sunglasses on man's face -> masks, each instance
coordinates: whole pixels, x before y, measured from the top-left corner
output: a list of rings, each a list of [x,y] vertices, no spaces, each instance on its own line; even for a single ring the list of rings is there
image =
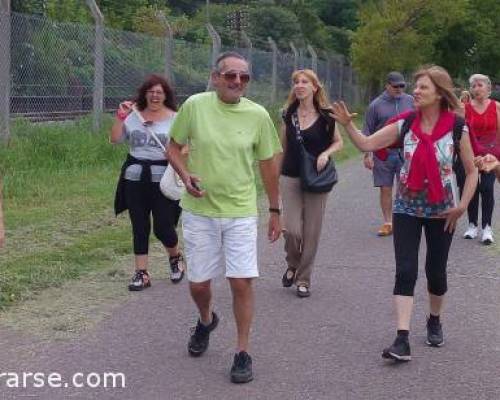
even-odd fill
[[[226,81],[230,82],[234,82],[239,76],[240,81],[245,84],[249,82],[250,80],[250,76],[248,73],[228,72],[222,72],[218,74],[221,75]]]
[[[404,84],[394,84],[396,85],[392,85],[391,84],[392,88],[397,89],[403,89],[407,86]]]

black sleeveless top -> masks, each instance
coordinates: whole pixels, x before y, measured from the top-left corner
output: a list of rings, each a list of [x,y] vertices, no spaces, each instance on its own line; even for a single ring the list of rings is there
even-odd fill
[[[334,122],[330,121],[328,117],[321,113],[312,125],[306,129],[301,131],[304,141],[305,149],[312,155],[317,157],[333,143]],[[286,128],[286,149],[283,160],[281,174],[290,177],[300,177],[299,165],[300,149],[296,136],[296,131],[290,118],[284,117]]]

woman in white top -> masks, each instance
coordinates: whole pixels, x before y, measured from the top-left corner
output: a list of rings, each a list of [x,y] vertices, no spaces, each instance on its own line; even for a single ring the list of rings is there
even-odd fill
[[[129,146],[129,153],[122,169],[115,199],[115,211],[116,215],[128,208],[132,225],[135,260],[135,272],[129,285],[129,290],[138,291],[151,286],[151,280],[147,269],[148,264],[149,237],[151,229],[151,214],[153,222],[153,233],[162,242],[169,256],[170,278],[174,284],[183,279],[184,269],[183,255],[179,252],[176,228],[181,211],[178,201],[167,199],[160,191],[159,184],[168,164],[165,153],[150,132],[154,132],[164,147],[168,146],[170,129],[177,109],[172,88],[162,76],[150,75],[138,90],[136,102],[125,101],[120,104],[110,136],[110,143],[128,142]]]

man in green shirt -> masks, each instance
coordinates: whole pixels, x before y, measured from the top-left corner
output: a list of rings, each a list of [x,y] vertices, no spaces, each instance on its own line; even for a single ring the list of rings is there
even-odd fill
[[[219,56],[211,76],[215,92],[199,93],[188,98],[179,111],[171,130],[171,139],[168,149],[168,159],[186,185],[186,193],[181,201],[183,212],[183,233],[191,295],[200,313],[200,317],[188,344],[189,355],[200,356],[208,348],[210,332],[218,325],[218,315],[212,311],[210,282],[222,271],[221,260],[225,256],[225,275],[229,281],[233,296],[233,310],[237,327],[237,351],[231,371],[231,382],[244,383],[253,380],[251,357],[247,354],[250,328],[253,315],[253,298],[252,279],[258,276],[257,259],[257,196],[255,182],[254,164],[258,161],[263,184],[269,200],[269,215],[268,237],[272,243],[279,238],[281,232],[278,172],[275,155],[282,151],[277,133],[267,111],[261,106],[242,96],[250,79],[248,62],[239,53],[229,52]],[[186,166],[180,154],[181,145],[189,144],[189,156]]]

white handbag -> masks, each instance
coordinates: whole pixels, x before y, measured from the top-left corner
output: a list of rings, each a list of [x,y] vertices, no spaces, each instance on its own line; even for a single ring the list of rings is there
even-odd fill
[[[169,163],[160,181],[160,189],[164,196],[171,200],[176,201],[180,200],[182,196],[185,191],[185,186],[184,184],[170,163]],[[137,111],[136,106],[132,107],[133,111],[138,117],[143,124],[148,133],[149,133],[165,153],[166,150],[164,146],[156,135],[145,123],[146,122],[138,110]]]
[[[175,171],[173,167],[169,164],[166,169],[160,181],[160,190],[168,199],[176,201],[181,199],[182,196],[185,191],[185,186],[179,176]]]

